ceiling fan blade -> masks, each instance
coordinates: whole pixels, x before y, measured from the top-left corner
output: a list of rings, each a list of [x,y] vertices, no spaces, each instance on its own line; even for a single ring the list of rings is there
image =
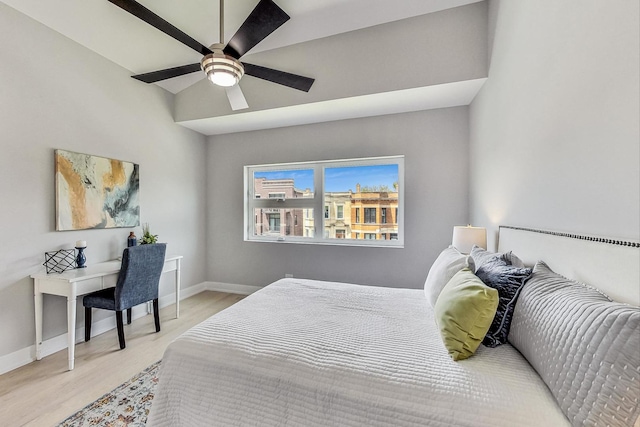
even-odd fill
[[[230,104],[233,111],[249,108],[247,102],[239,85],[240,84],[235,85],[230,87],[224,87]]]
[[[132,78],[142,81],[146,83],[151,83],[176,77],[195,72],[201,70],[200,63],[197,63],[156,71],[143,74],[133,75]]]
[[[315,80],[311,78],[285,72],[273,69],[242,62],[245,70],[245,74],[299,90],[306,92],[308,92]]]
[[[265,38],[291,18],[278,6],[271,0],[260,0],[259,2],[232,38],[224,49],[224,53],[238,59]]]
[[[212,53],[210,49],[197,41],[168,22],[140,4],[133,0],[107,0],[144,21],[161,31],[204,55]]]

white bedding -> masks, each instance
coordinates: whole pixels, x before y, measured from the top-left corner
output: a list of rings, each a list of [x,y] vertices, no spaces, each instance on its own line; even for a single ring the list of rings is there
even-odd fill
[[[160,380],[147,425],[154,426],[508,426],[560,426],[569,425],[546,386],[524,358],[509,344],[493,349],[481,347],[472,358],[458,362],[452,361],[443,346],[432,313],[422,290],[397,289],[283,278],[195,327],[170,344],[165,353],[160,372]]]

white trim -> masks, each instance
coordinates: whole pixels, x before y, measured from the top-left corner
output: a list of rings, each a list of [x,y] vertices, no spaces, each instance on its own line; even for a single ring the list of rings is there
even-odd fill
[[[0,357],[0,375],[8,372],[35,361],[35,344]],[[41,349],[43,357],[50,355],[59,351],[67,349],[67,333],[65,333],[43,341]],[[92,326],[92,337],[116,328],[115,316],[109,316],[109,317],[93,323]],[[217,289],[209,289],[209,284],[214,282],[204,282],[180,290],[180,300],[190,297],[206,290],[219,290]],[[175,291],[170,294],[164,295],[159,298],[159,307],[163,308],[175,303]],[[145,305],[141,305],[134,308],[132,312],[132,320],[140,318],[148,314]],[[76,329],[76,343],[84,342],[84,325]],[[221,290],[221,291],[233,293],[246,293],[236,289],[236,291],[230,290]],[[229,285],[229,289],[239,286],[241,287],[247,285]],[[248,286],[248,288],[260,288]]]
[[[9,354],[0,357],[0,375],[8,372],[30,363],[35,360],[35,345],[21,349]]]
[[[210,291],[214,291],[231,293],[245,295],[249,295],[261,289],[261,286],[234,284],[219,282],[205,282],[205,289]]]
[[[204,282],[185,288],[180,288],[180,301],[190,297],[202,292],[206,290],[206,282]],[[159,304],[160,308],[168,306],[175,303],[176,300],[175,296],[175,292],[170,293],[159,297]]]

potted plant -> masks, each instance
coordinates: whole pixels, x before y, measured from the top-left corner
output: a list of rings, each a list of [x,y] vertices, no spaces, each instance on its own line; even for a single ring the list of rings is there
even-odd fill
[[[154,235],[150,232],[148,223],[144,223],[146,224],[143,224],[143,235],[140,244],[153,244],[157,243],[158,237],[158,235]]]

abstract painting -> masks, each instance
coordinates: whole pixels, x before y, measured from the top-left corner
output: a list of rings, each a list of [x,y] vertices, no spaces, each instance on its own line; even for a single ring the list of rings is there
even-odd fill
[[[139,225],[139,165],[129,162],[62,150],[55,150],[56,204],[56,231],[101,228],[133,227]]]

